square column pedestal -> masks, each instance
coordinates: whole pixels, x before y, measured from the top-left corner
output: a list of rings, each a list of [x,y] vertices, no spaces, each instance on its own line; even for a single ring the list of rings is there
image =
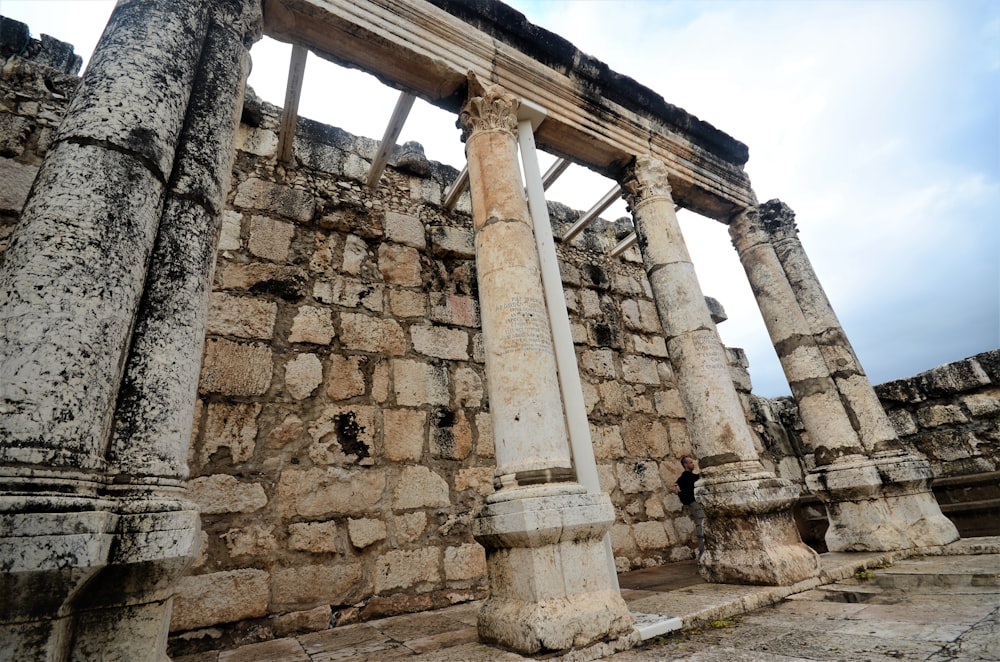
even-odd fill
[[[696,489],[696,498],[703,506],[706,513],[704,528],[706,551],[699,559],[700,574],[708,582],[768,585],[789,585],[819,575],[819,554],[801,542],[791,510],[798,497],[798,486],[760,470],[759,462],[743,462],[727,465],[728,471],[714,476],[706,469]]]
[[[926,459],[901,451],[887,451],[868,457],[858,455],[842,457],[830,464],[815,468],[806,477],[807,486],[825,503],[830,523],[825,539],[829,550],[839,552],[886,551],[947,544],[960,538],[956,527],[942,512],[928,484],[933,475]]]
[[[627,606],[617,590],[611,586],[603,538],[614,520],[614,508],[606,494],[588,494],[576,483],[506,489],[493,495],[473,522],[474,538],[486,548],[491,594],[482,607],[478,620],[480,640],[529,654],[579,649],[601,641],[626,639],[618,649],[637,644],[639,638]]]

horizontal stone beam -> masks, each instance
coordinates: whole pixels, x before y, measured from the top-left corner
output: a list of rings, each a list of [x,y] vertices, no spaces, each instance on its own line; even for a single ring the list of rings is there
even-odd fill
[[[675,203],[701,214],[727,223],[732,215],[755,202],[743,165],[748,158],[745,145],[667,102],[653,92],[576,50],[568,42],[527,22],[522,15],[499,3],[487,3],[478,8],[442,0],[312,0],[266,0],[264,33],[276,39],[300,45],[333,62],[369,72],[387,84],[455,113],[465,99],[468,72],[498,83],[511,92],[544,108],[549,115],[534,137],[539,147],[619,181],[624,166],[636,155],[650,154],[668,165]]]

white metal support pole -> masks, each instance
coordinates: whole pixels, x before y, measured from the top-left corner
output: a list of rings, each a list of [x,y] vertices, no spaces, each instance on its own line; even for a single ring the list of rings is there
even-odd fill
[[[601,491],[589,430],[589,426],[564,295],[533,134],[532,118],[521,119],[519,114],[519,144],[528,198],[528,205],[533,222],[541,269],[541,276],[555,349],[555,354],[572,453],[578,482],[593,494]],[[604,537],[611,583],[616,590],[620,591],[609,532]],[[541,110],[533,108],[528,112],[535,116],[537,126],[541,121],[537,118]]]

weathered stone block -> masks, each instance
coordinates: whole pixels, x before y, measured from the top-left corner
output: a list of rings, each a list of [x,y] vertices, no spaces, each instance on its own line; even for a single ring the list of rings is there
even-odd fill
[[[632,525],[633,533],[636,544],[639,549],[644,551],[657,550],[662,550],[671,546],[671,542],[661,521],[650,521],[648,522],[639,522]]]
[[[921,426],[925,428],[935,427],[943,425],[955,424],[968,422],[968,419],[958,405],[935,405],[922,408],[917,411],[917,419]]]
[[[376,427],[375,420],[375,407],[359,404],[327,406],[307,428],[314,442],[309,449],[309,457],[320,466],[353,464],[369,465],[374,464]]]
[[[332,314],[328,309],[310,306],[302,306],[298,310],[296,315],[292,322],[292,326],[288,339],[290,343],[303,342],[324,345],[329,345],[336,333],[332,320]]]
[[[337,543],[338,529],[336,522],[332,521],[316,522],[293,523],[288,525],[288,544],[291,549],[313,553],[335,553],[339,551]]]
[[[380,501],[386,485],[386,478],[384,470],[368,469],[350,471],[337,467],[325,469],[285,469],[279,479],[276,496],[280,510],[284,516],[299,515],[306,517],[318,517],[364,513],[372,510]]]
[[[322,605],[313,609],[301,611],[295,611],[273,617],[273,630],[276,637],[287,637],[293,634],[318,632],[331,627],[332,613],[330,605]],[[283,652],[274,659],[291,660],[291,652]],[[294,639],[287,640],[298,647],[298,651],[302,651],[301,645]]]
[[[267,615],[269,599],[269,574],[263,570],[251,569],[243,569],[183,577],[177,581],[170,627],[172,632],[183,631]]]
[[[626,356],[622,358],[622,374],[625,381],[630,383],[652,385],[660,385],[660,379],[657,368],[657,361],[643,356],[636,356]]]
[[[478,303],[473,297],[451,294],[431,295],[431,303],[430,316],[431,320],[440,323],[475,328],[479,328],[481,324]]]
[[[397,589],[420,588],[420,585],[436,584],[441,581],[440,565],[441,549],[433,547],[407,551],[393,550],[377,558],[375,572],[375,593],[382,594]]]
[[[661,480],[657,463],[652,461],[641,461],[639,462],[621,462],[616,465],[616,473],[619,484],[623,493],[628,494],[633,494],[641,492],[658,491],[664,488]]]
[[[393,461],[419,461],[422,456],[425,434],[426,413],[420,410],[404,409],[390,409],[383,412],[384,428],[384,451],[386,459]]]
[[[334,400],[344,400],[364,394],[366,387],[363,367],[369,362],[366,356],[352,356],[348,357],[336,354],[332,354],[328,361],[326,392],[329,397]]]
[[[431,414],[430,451],[432,456],[452,460],[463,460],[472,452],[472,433],[471,426],[463,411],[454,412],[440,407]]]
[[[421,536],[427,525],[427,516],[425,512],[420,511],[403,514],[392,518],[395,537],[397,544],[406,544],[412,542]]]
[[[262,216],[253,215],[251,219],[247,245],[248,251],[255,256],[276,262],[283,262],[288,260],[292,240],[294,236],[294,225]]]
[[[385,215],[385,235],[388,240],[418,249],[424,249],[426,245],[425,231],[423,222],[418,218],[414,216],[391,211],[387,211]]]
[[[377,318],[362,314],[344,313],[341,316],[341,332],[340,339],[344,347],[348,349],[365,351],[396,356],[403,355],[407,349],[407,343],[405,333],[402,328],[395,320]]]
[[[397,511],[418,508],[428,508],[447,507],[450,503],[449,489],[447,481],[427,467],[421,466],[413,466],[403,468],[393,493],[392,509]]]
[[[468,258],[473,258],[475,254],[474,247],[473,233],[471,229],[442,226],[429,226],[428,231],[430,236],[432,253],[437,256],[450,256]]]
[[[591,425],[590,429],[595,458],[598,459],[614,459],[624,457],[624,446],[620,428],[617,426],[599,426]]]
[[[313,288],[313,298],[322,303],[333,304],[349,308],[363,307],[368,310],[375,312],[381,312],[384,307],[383,301],[384,287],[378,283],[370,283],[338,276],[330,280],[317,281]]]
[[[222,339],[210,338],[206,343],[199,387],[199,393],[219,393],[224,395],[243,396],[263,395],[269,389],[272,373],[272,355],[269,346],[238,343]]]
[[[469,338],[468,333],[461,330],[442,327],[423,325],[412,325],[410,329],[411,340],[415,351],[430,357],[453,360],[468,360],[469,356],[468,350]]]
[[[387,529],[386,525],[383,521],[372,519],[363,518],[361,519],[348,519],[348,531],[352,545],[358,549],[362,549],[387,538]]]
[[[478,372],[471,368],[464,366],[460,366],[455,369],[454,376],[455,404],[460,407],[480,408],[484,393],[482,381]]]
[[[630,335],[632,350],[635,354],[642,354],[652,356],[659,358],[665,358],[668,356],[665,339],[661,336],[650,336]]]
[[[38,167],[21,163],[12,159],[0,158],[0,211],[19,214],[25,202],[32,183],[38,171]]]
[[[310,396],[323,381],[321,361],[316,354],[304,353],[296,356],[285,365],[285,389],[295,400],[301,400]]]
[[[217,249],[220,251],[239,251],[241,247],[242,213],[231,210],[224,210],[222,213],[222,221],[220,237]]]
[[[257,483],[245,483],[230,475],[224,474],[217,474],[211,476],[195,478],[188,482],[188,497],[198,505],[200,511],[204,514],[235,513],[248,513],[257,511],[267,505],[267,497],[261,484]]]
[[[960,399],[971,415],[975,417],[982,417],[994,415],[1000,412],[1000,390],[996,389],[991,389],[990,391],[962,396]]]
[[[261,156],[272,156],[276,154],[278,139],[276,132],[249,126],[242,123],[238,128],[234,144],[235,149]]]
[[[384,279],[388,283],[405,286],[418,286],[422,284],[420,255],[418,251],[412,247],[389,243],[382,243],[378,250],[378,267]]]
[[[614,379],[616,375],[614,358],[615,353],[608,349],[588,349],[583,352],[581,356],[581,364],[584,370],[589,374],[595,377],[607,379]]]
[[[493,481],[494,470],[489,467],[472,467],[470,468],[460,469],[455,476],[455,492],[461,492],[468,489],[473,490],[481,496],[487,496],[494,492]]]
[[[446,580],[451,581],[484,579],[487,573],[485,550],[482,546],[476,543],[470,543],[454,547],[447,547],[444,552],[444,571]]]
[[[399,290],[393,289],[388,292],[389,298],[389,308],[392,315],[403,318],[424,317],[427,313],[427,295],[421,292],[417,292],[409,290]]]
[[[669,434],[667,428],[658,420],[644,420],[633,418],[628,418],[622,422],[622,435],[627,453],[630,457],[660,459],[666,455],[669,445]]]
[[[236,558],[244,556],[267,556],[276,550],[277,544],[271,528],[257,525],[253,525],[243,528],[233,528],[220,536],[225,542],[231,558]]]
[[[274,608],[292,608],[309,606],[321,603],[338,605],[352,603],[366,592],[361,563],[352,563],[337,565],[310,565],[274,570],[270,581]]]
[[[261,404],[240,404],[210,403],[207,408],[204,429],[204,435],[199,456],[199,463],[204,464],[221,448],[227,448],[233,462],[245,462],[253,456],[258,429],[256,420],[261,411]]]
[[[249,290],[270,293],[285,299],[297,299],[305,294],[305,272],[298,267],[263,263],[244,264],[240,263],[223,263],[217,276],[217,287],[228,290]]]
[[[257,210],[303,223],[311,221],[315,208],[315,201],[313,196],[305,191],[291,188],[267,181],[251,177],[238,186],[234,202],[234,206]]]
[[[447,367],[442,365],[437,365],[406,359],[392,360],[392,369],[394,389],[397,404],[401,406],[420,406],[428,404],[445,406],[449,404],[450,398]]]

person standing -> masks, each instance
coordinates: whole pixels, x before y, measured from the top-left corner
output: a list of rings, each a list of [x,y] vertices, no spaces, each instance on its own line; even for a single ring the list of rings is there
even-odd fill
[[[694,492],[695,484],[699,478],[698,474],[694,473],[695,461],[693,457],[686,455],[681,458],[681,465],[684,470],[675,483],[672,489],[679,497],[682,504],[695,524],[698,547],[698,558],[705,552],[705,546],[703,530],[704,512],[701,504],[696,501]]]

